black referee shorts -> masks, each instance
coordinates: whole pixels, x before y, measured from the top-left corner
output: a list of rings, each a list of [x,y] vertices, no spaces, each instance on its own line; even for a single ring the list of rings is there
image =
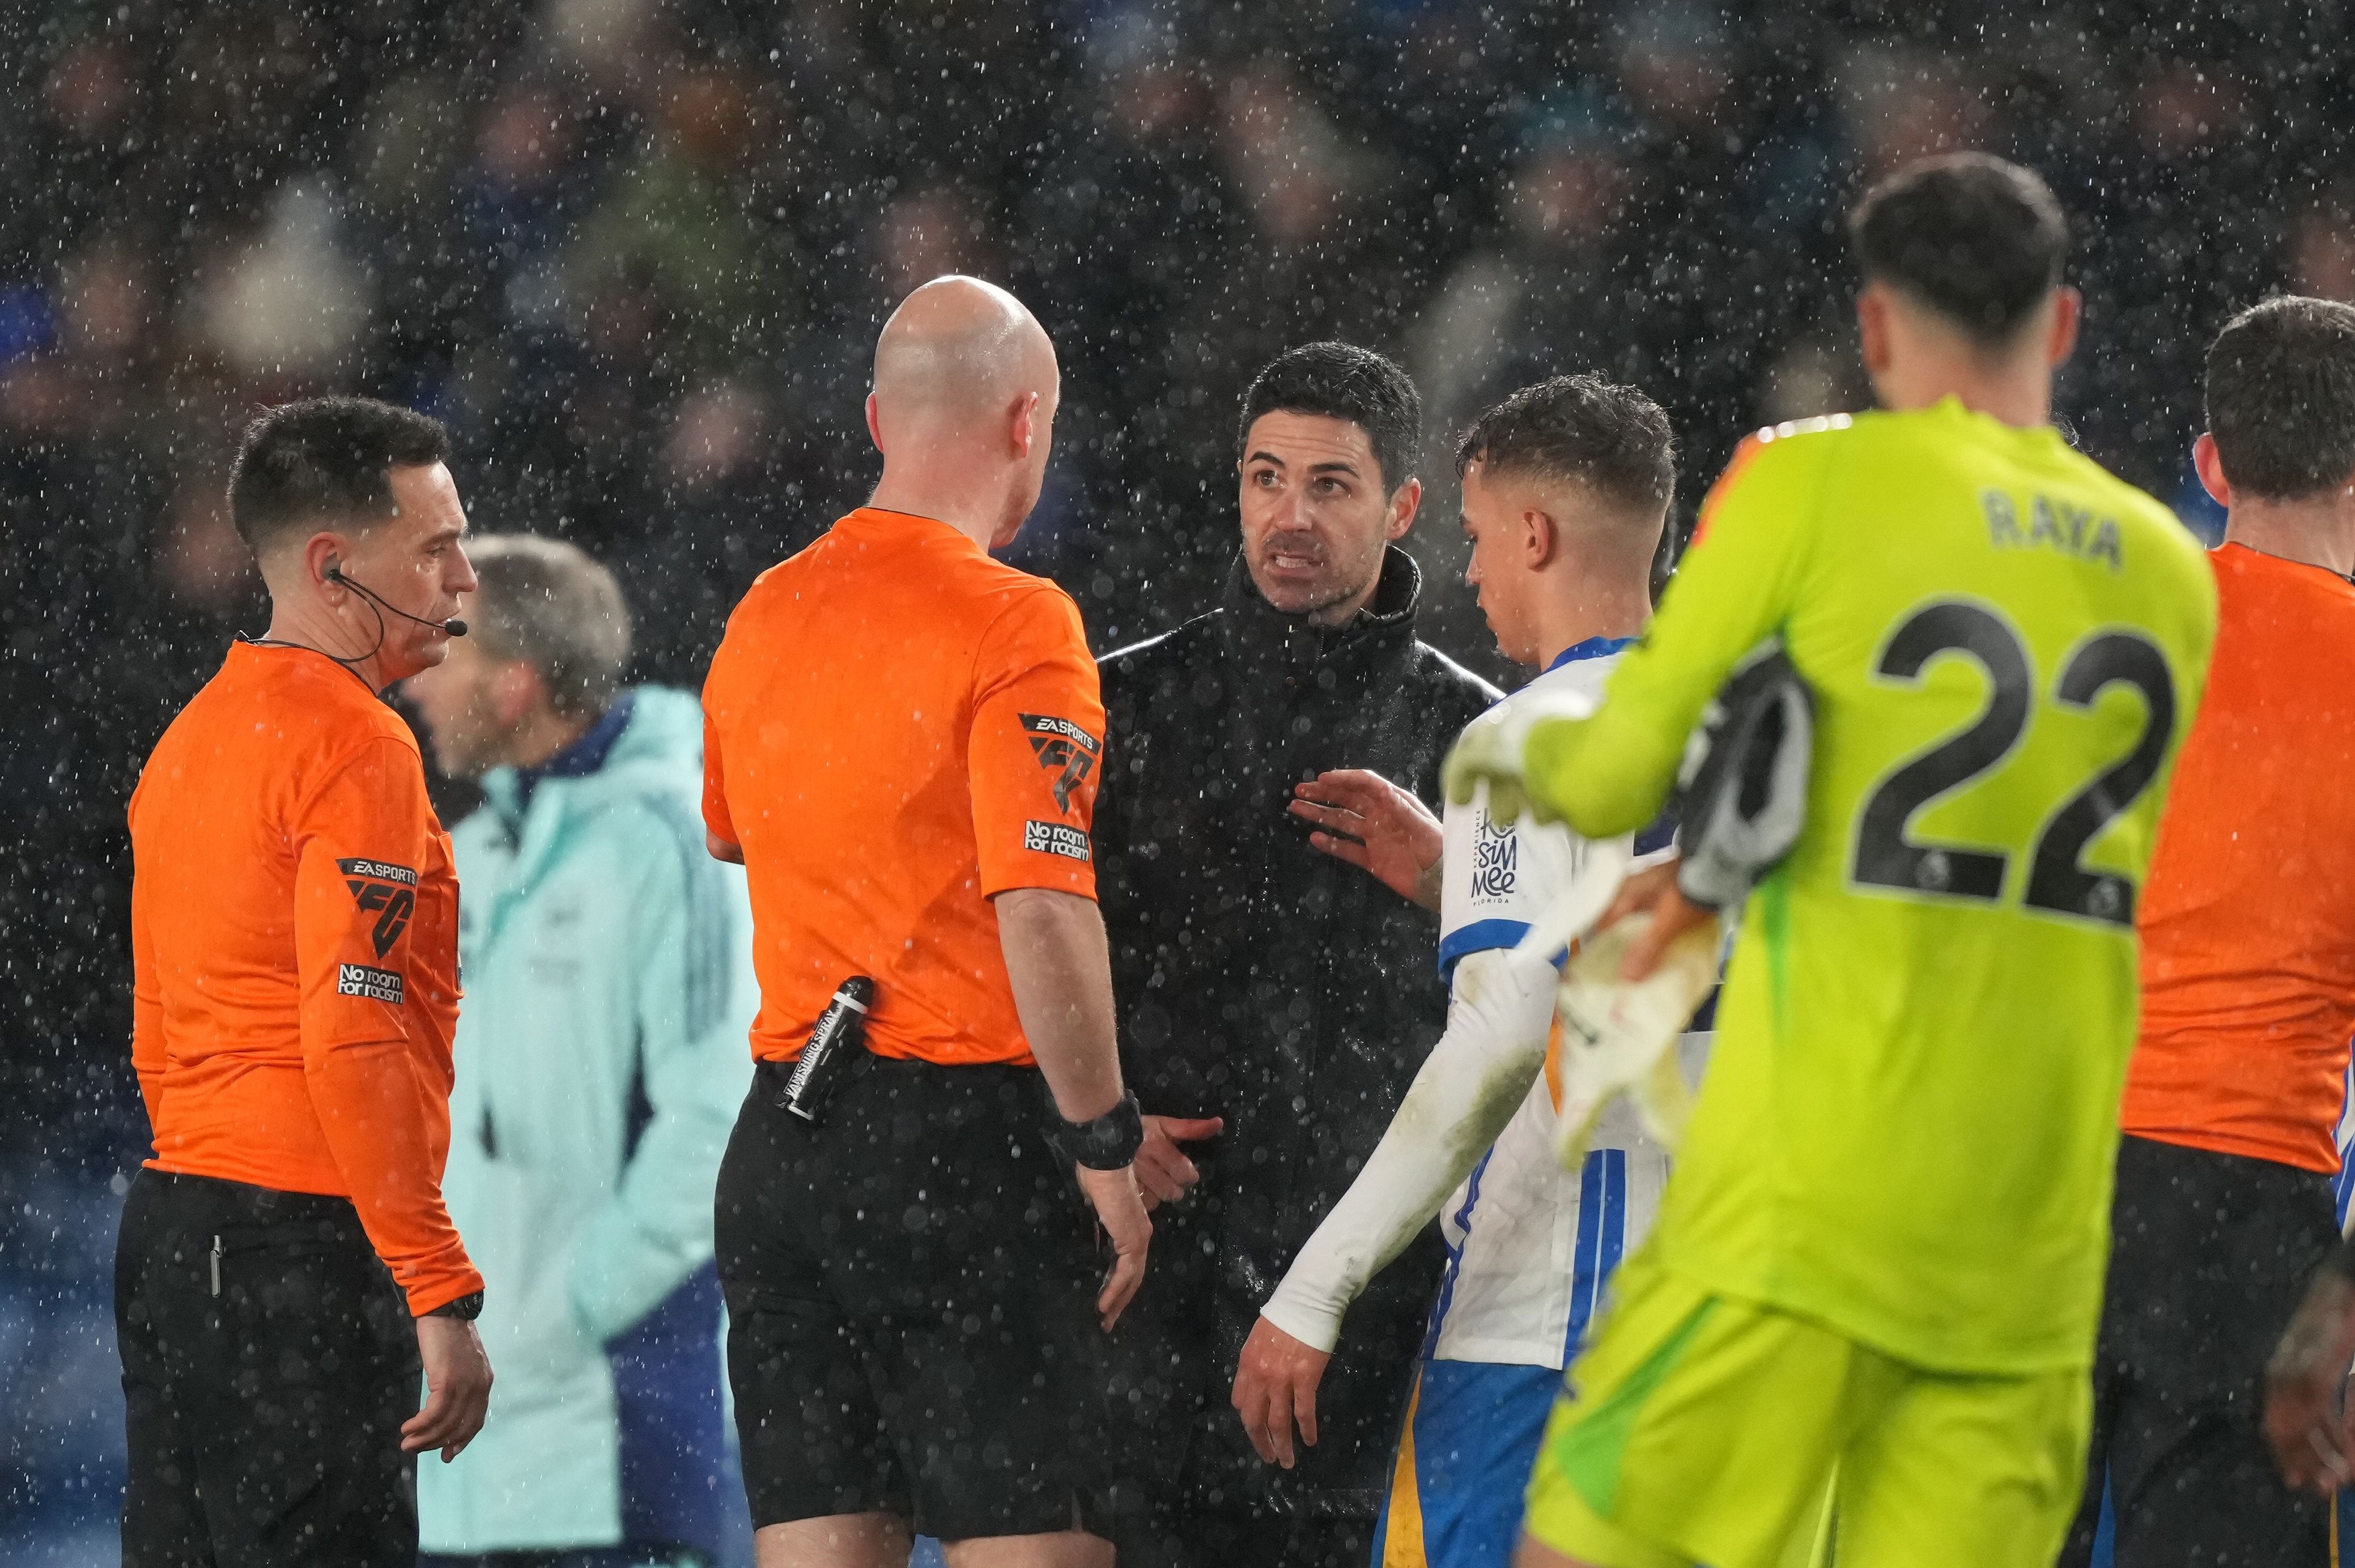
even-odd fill
[[[949,1540],[1103,1528],[1101,1421],[1102,1349],[1092,1305],[1102,1275],[1092,1213],[1071,1174],[1043,1144],[1048,1099],[1036,1069],[938,1065],[861,1056],[814,1128],[778,1107],[788,1068],[763,1063],[737,1122],[717,1183],[715,1249],[730,1318],[727,1356],[753,1525],[878,1510],[911,1520],[918,1531]]]
[[[116,1319],[126,1402],[128,1470],[122,1533],[124,1568],[291,1568],[297,1564],[413,1568],[418,1549],[413,1458],[400,1452],[400,1426],[420,1409],[421,1373],[414,1327],[404,1298],[369,1245],[350,1201],[142,1168],[133,1179],[123,1216],[116,1262]]]
[[[2084,1500],[2059,1563],[2066,1568],[2089,1564],[2105,1483],[2115,1512],[2115,1568],[2269,1568],[2326,1562],[2329,1535],[2328,1505],[2288,1489],[2281,1481],[2261,1432],[2263,1369],[2313,1274],[2339,1241],[2329,1178],[2286,1165],[2126,1136],[2120,1143],[2113,1217],[2113,1243],[2094,1377],[2094,1424]]]

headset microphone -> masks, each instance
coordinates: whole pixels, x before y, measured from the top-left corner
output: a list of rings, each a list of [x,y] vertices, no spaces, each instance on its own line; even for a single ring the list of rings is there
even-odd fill
[[[322,574],[325,579],[337,582],[360,593],[375,606],[417,624],[432,627],[453,637],[465,636],[468,633],[467,624],[462,619],[454,617],[437,621],[417,616],[389,603],[374,592],[342,572],[338,564],[330,564]]]

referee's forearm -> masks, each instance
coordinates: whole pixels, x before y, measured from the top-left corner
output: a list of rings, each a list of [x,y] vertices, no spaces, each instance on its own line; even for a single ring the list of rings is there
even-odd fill
[[[442,1153],[405,1040],[393,1040],[305,1050],[305,1079],[323,1134],[368,1239],[418,1315],[484,1287],[447,1211],[441,1189]]]
[[[1101,914],[1093,901],[1076,894],[1041,889],[1014,889],[995,899],[1002,948],[1023,1029],[1061,1115],[1067,1122],[1089,1122],[1113,1109],[1124,1094],[1115,1043],[1108,947]]]

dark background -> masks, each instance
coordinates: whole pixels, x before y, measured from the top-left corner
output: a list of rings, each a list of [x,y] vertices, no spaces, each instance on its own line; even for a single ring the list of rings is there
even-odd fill
[[[112,1355],[104,1309],[111,1196],[145,1137],[129,1064],[126,798],[162,726],[267,610],[221,501],[236,432],[261,406],[330,389],[401,400],[450,421],[458,482],[476,528],[569,537],[620,570],[641,618],[639,676],[693,687],[742,587],[859,500],[877,472],[859,415],[874,331],[900,294],[942,271],[977,272],[1019,292],[1059,344],[1065,395],[1047,497],[1012,557],[1071,590],[1100,650],[1163,630],[1206,607],[1234,546],[1233,412],[1251,373],[1284,346],[1336,336],[1399,356],[1427,399],[1429,498],[1411,542],[1428,568],[1427,637],[1500,675],[1459,573],[1447,436],[1498,394],[1545,373],[1595,368],[1644,387],[1671,411],[1684,452],[1678,525],[1746,428],[1860,403],[1838,219],[1862,183],[1923,152],[1978,145],[2035,165],[2074,216],[2088,327],[2059,409],[2084,449],[2212,530],[2189,467],[2201,345],[2230,312],[2278,287],[2355,299],[2355,178],[2339,130],[2355,106],[2348,24],[2336,5],[1473,5],[1446,0],[1011,4],[1005,0],[725,5],[631,0],[129,3],[12,5],[0,18],[0,1542],[37,1524],[62,1563],[113,1506]]]

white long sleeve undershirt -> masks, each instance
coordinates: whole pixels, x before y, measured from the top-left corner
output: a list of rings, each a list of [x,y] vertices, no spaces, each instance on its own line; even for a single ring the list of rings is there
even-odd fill
[[[1337,1340],[1345,1310],[1371,1280],[1435,1214],[1510,1121],[1543,1067],[1559,975],[1544,957],[1491,949],[1465,955],[1456,965],[1446,1029],[1425,1061],[1367,1164],[1303,1248],[1263,1309],[1263,1316],[1296,1339],[1328,1353]]]

